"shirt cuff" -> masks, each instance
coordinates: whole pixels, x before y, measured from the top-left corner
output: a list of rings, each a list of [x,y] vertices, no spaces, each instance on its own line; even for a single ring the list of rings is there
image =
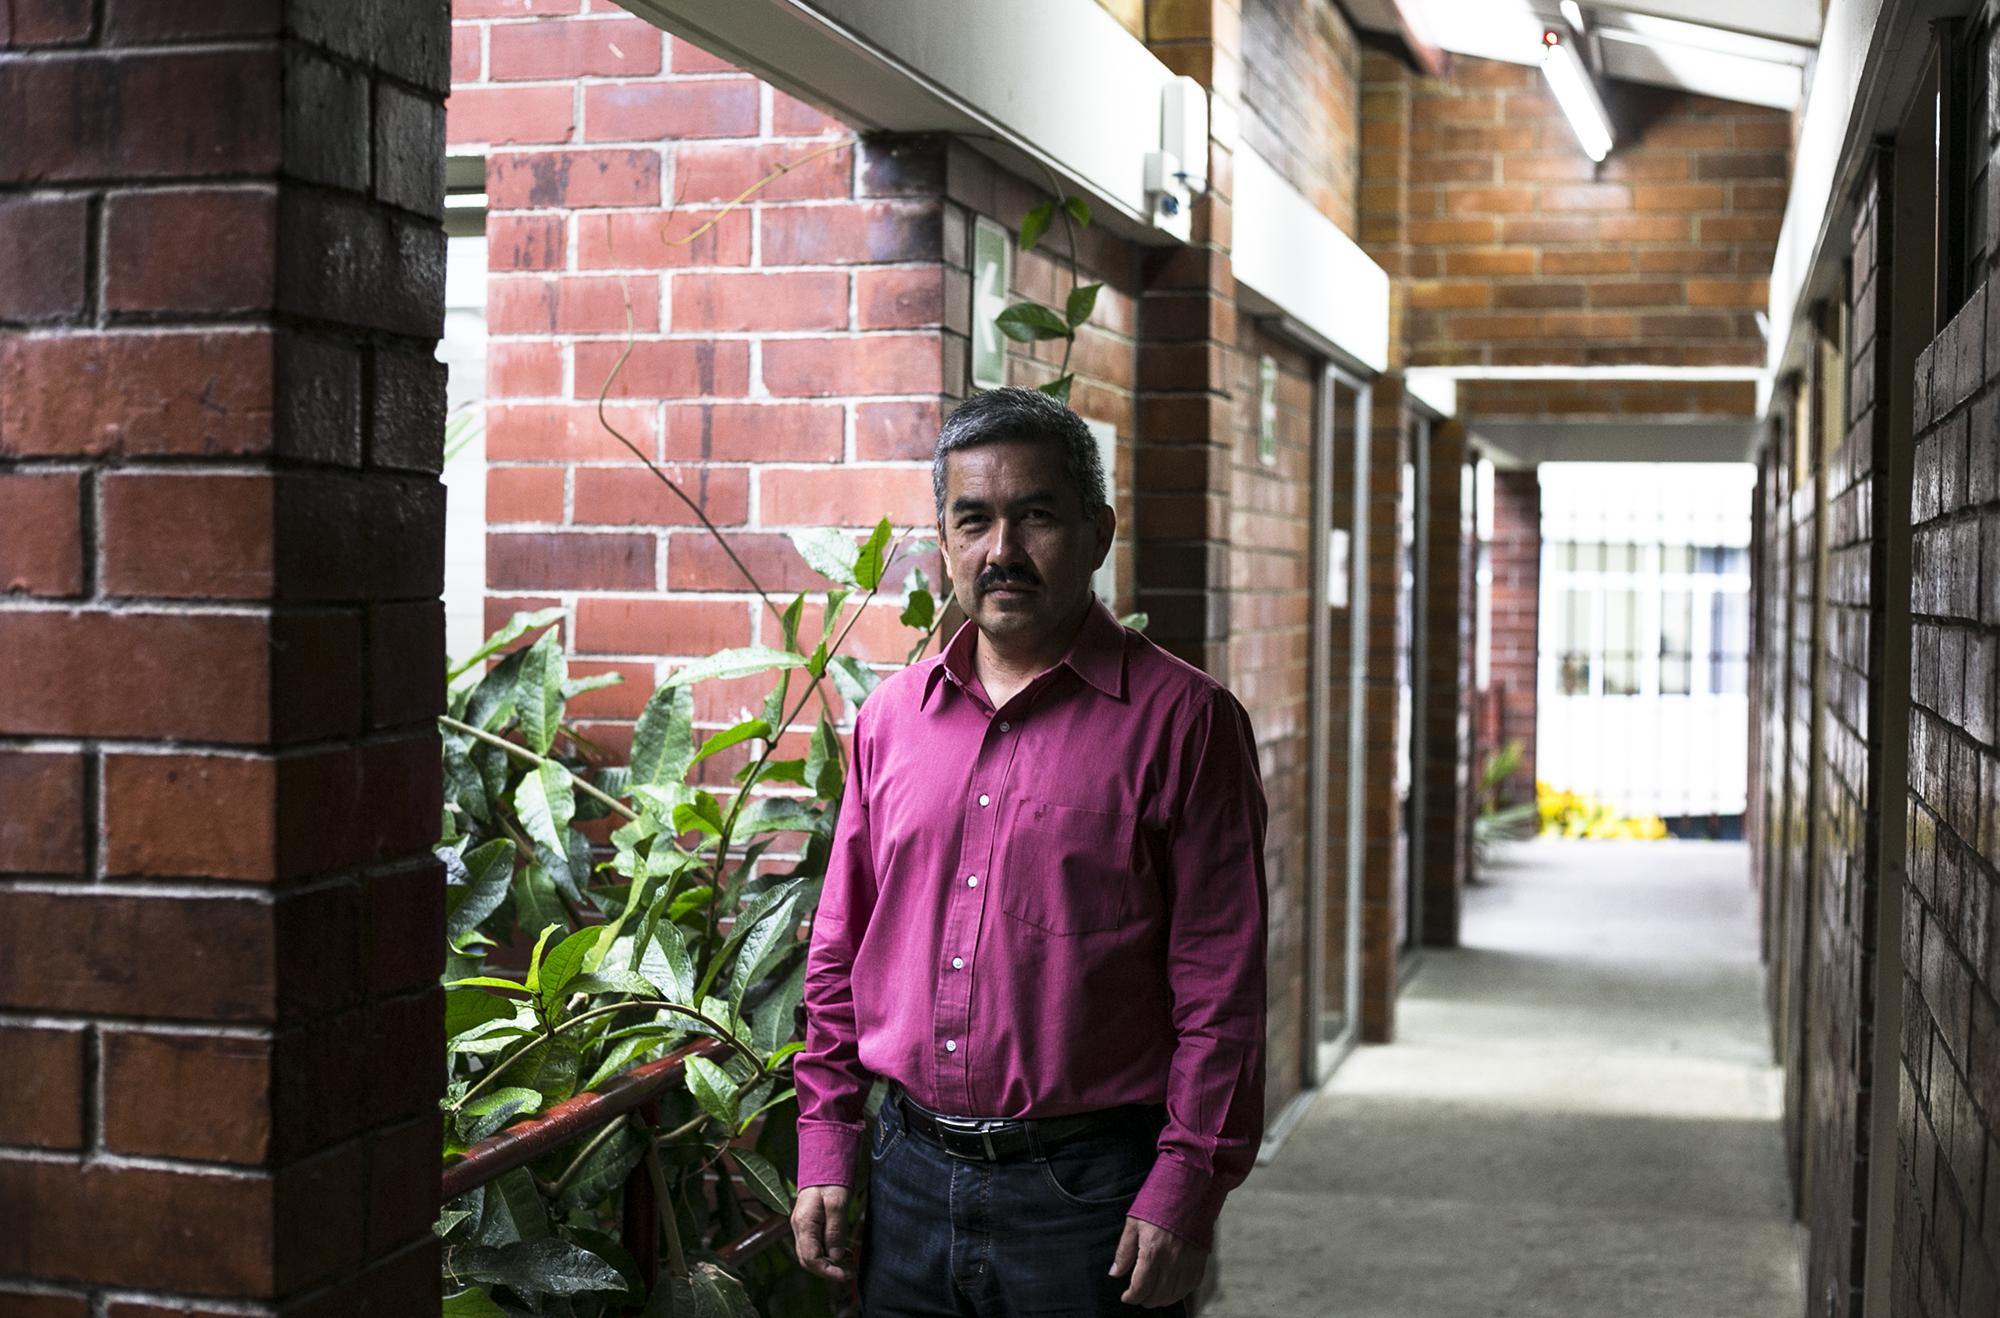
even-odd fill
[[[798,1124],[798,1142],[799,1156],[797,1184],[802,1188],[815,1185],[853,1186],[856,1182],[856,1164],[866,1126],[826,1121],[802,1120]]]
[[[1190,1169],[1180,1159],[1163,1153],[1158,1159],[1127,1215],[1156,1225],[1208,1252],[1213,1250],[1215,1224],[1227,1192],[1219,1187],[1212,1175]]]

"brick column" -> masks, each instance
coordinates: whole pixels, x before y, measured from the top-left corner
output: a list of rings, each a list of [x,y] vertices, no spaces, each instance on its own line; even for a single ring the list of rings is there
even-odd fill
[[[232,1313],[435,1314],[441,942],[438,755],[443,378],[431,355],[442,311],[442,108],[448,38],[443,0],[176,5],[105,0],[14,4],[0,29],[0,498],[0,1077],[0,1312],[47,1318],[143,1318],[211,1298]]]
[[[1465,503],[1467,443],[1463,425],[1443,421],[1432,428],[1426,508],[1426,592],[1419,606],[1424,638],[1423,726],[1419,731],[1427,751],[1423,807],[1424,863],[1421,941],[1428,946],[1455,946],[1458,941],[1463,886],[1469,863],[1468,822],[1473,784],[1470,699],[1473,610],[1469,508]]]
[[[1538,631],[1541,540],[1538,474],[1533,469],[1495,472],[1493,539],[1491,545],[1491,684],[1501,692],[1501,726],[1494,750],[1513,740],[1521,743],[1524,753],[1520,767],[1501,794],[1509,803],[1534,800],[1536,738]]]
[[[1150,638],[1225,683],[1229,681],[1229,520],[1232,359],[1236,334],[1235,283],[1230,258],[1234,139],[1210,138],[1210,194],[1194,207],[1192,244],[1146,254],[1138,326],[1139,441],[1136,454],[1134,551],[1138,609],[1150,614]],[[1237,0],[1181,4],[1149,0],[1147,32],[1149,47],[1170,68],[1205,84],[1218,105],[1210,124],[1235,123],[1242,103],[1241,20]]]

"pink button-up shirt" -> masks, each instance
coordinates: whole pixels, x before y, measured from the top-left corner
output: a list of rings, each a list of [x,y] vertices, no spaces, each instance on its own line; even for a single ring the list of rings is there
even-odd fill
[[[864,1127],[863,1103],[875,1075],[898,1081],[924,1107],[969,1117],[1052,1117],[1128,1104],[1166,1104],[1159,1158],[1130,1213],[1208,1248],[1222,1199],[1249,1171],[1262,1133],[1266,910],[1263,854],[1266,810],[1248,716],[1226,688],[1132,632],[1094,603],[1067,657],[994,711],[974,671],[975,626],[965,624],[942,655],[893,675],[869,697],[856,723],[851,774],[812,936],[806,984],[807,1048],[798,1058],[800,1185],[854,1183]]]

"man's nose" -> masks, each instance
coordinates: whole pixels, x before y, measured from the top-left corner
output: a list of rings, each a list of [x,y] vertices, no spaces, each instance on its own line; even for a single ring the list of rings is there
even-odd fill
[[[1003,519],[996,520],[994,534],[988,556],[991,563],[1011,566],[1025,561],[1026,555],[1021,523],[1013,519]]]

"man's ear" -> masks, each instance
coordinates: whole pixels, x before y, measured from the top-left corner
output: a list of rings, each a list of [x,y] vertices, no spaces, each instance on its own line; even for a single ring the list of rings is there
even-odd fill
[[[944,524],[941,519],[936,525],[940,564],[945,584],[949,586],[952,582],[951,561]]]
[[[1101,567],[1107,557],[1115,536],[1117,521],[1115,512],[1108,503],[1094,517],[1095,544],[1094,567]]]

